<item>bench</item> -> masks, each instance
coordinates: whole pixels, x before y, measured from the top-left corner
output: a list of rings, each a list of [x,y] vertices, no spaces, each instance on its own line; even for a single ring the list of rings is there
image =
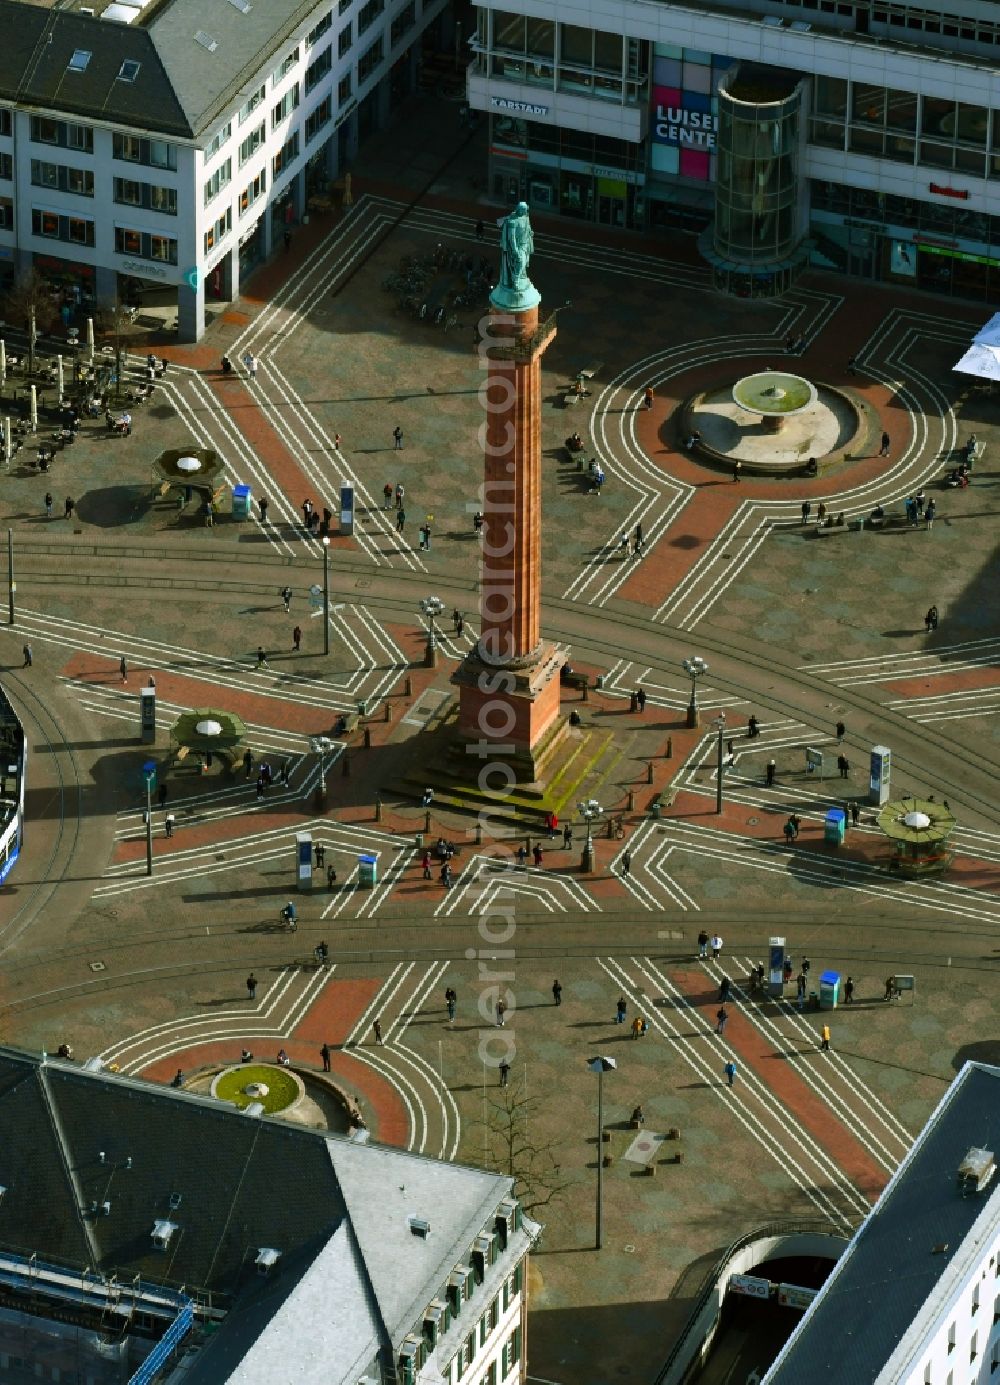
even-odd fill
[[[560,682],[563,687],[568,687],[579,691],[583,691],[589,688],[589,678],[587,674],[571,672],[567,674],[561,674]]]
[[[341,736],[345,737],[357,730],[361,719],[359,713],[355,712],[344,714],[335,723],[330,734],[336,736]]]

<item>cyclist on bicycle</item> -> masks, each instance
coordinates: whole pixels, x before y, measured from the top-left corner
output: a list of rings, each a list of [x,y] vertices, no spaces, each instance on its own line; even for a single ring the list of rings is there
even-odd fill
[[[293,929],[297,921],[297,912],[294,903],[289,901],[281,911],[282,920]]]
[[[317,961],[320,965],[324,965],[328,962],[329,950],[325,941],[322,941],[315,947],[314,951]]]

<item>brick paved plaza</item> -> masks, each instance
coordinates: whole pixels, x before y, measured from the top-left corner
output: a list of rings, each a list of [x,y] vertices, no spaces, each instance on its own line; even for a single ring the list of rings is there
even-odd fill
[[[511,1118],[533,1149],[526,1203],[547,1226],[533,1267],[528,1376],[560,1385],[654,1380],[711,1264],[738,1235],[783,1217],[855,1227],[965,1057],[1000,1059],[994,992],[1000,949],[997,796],[1000,624],[995,570],[1000,411],[950,371],[984,314],[813,275],[776,303],[720,298],[688,245],[623,241],[536,218],[532,275],[548,311],[570,300],[544,364],[543,629],[601,689],[564,694],[583,720],[576,756],[560,766],[559,815],[575,839],[546,841],[542,867],[511,868],[506,842],[537,841],[539,824],[511,819],[477,845],[474,818],[432,804],[430,830],[457,843],[454,888],[421,878],[422,777],[438,773],[456,709],[449,675],[476,637],[479,382],[471,308],[449,332],[414,318],[382,286],[405,256],[496,254],[495,216],[471,184],[484,155],[439,107],[414,104],[413,118],[371,143],[351,206],[312,219],[195,348],[163,347],[171,367],[128,438],[109,438],[95,419],[43,476],[15,460],[0,496],[16,554],[16,614],[0,658],[30,741],[25,851],[0,892],[0,1021],[5,1041],[51,1052],[61,1043],[157,1082],[284,1046],[300,1072],[317,1073],[324,1041],[333,1048],[331,1079],[359,1105],[375,1139],[480,1164],[505,1097],[481,1053],[491,1036],[493,970],[510,972]],[[781,343],[800,332],[808,344],[793,368],[853,396],[869,429],[858,452],[814,478],[732,480],[684,451],[674,410],[688,396],[785,359]],[[892,747],[894,791],[946,798],[958,821],[945,877],[905,883],[887,870],[888,849],[867,806],[869,749]],[[777,933],[794,959],[854,976],[855,1002],[832,1016],[833,1052],[818,1052],[819,1015],[745,995],[745,977]],[[253,754],[290,773],[258,800],[255,775],[170,762],[168,729],[185,709],[217,706],[243,717]],[[240,524],[223,508],[214,525],[159,492],[153,459],[187,442],[221,453],[227,482],[253,486],[253,517]],[[331,543],[331,654],[322,654],[322,549],[299,523],[302,500],[336,511],[340,484],[355,486],[358,532]],[[605,1249],[593,1251],[597,1088],[584,1062],[598,1053],[617,1059],[606,1086]],[[327,850],[319,889],[299,898],[299,932],[282,932],[278,912],[294,890],[294,837],[306,830]],[[921,488],[938,502],[934,527],[853,528],[879,502],[894,514]],[[152,755],[166,777],[166,809],[154,808],[154,875],[146,877],[142,763]],[[642,1103],[648,1133],[676,1132],[647,1166],[628,1160],[631,1109]],[[971,431],[987,444],[967,490],[938,486]],[[560,452],[575,428],[608,476],[600,495]],[[723,711],[736,755],[716,814],[714,718]],[[575,805],[592,797],[602,804],[593,874],[579,869],[585,831]],[[154,676],[159,707],[156,747],[139,743],[138,691]],[[444,600],[437,667],[425,667],[422,597]],[[685,656],[704,656],[700,728],[687,729]],[[827,808],[864,804],[843,848],[823,843]],[[724,1036],[713,1034],[722,976],[738,985]],[[828,531],[800,522],[803,500],[846,518]],[[913,973],[916,993],[883,1003],[884,977]],[[219,361],[256,355],[258,378],[222,377]],[[405,528],[381,504],[385,484],[405,486]],[[514,934],[498,943],[486,916],[501,907],[514,914]],[[565,387],[593,366],[589,398],[565,407]],[[314,736],[331,736],[324,812]],[[701,928],[726,940],[718,962],[698,958]],[[357,886],[359,853],[378,856],[377,886]],[[643,556],[621,557],[620,537],[642,523]],[[805,773],[805,746],[825,751],[824,779]],[[792,811],[804,820],[790,848],[781,828]],[[432,127],[441,174],[421,155]],[[323,939],[332,965],[317,970],[311,951]],[[624,839],[608,839],[610,814],[623,815]],[[732,1092],[722,1077],[729,1056],[740,1069]],[[935,603],[941,624],[928,634],[923,613]],[[137,380],[147,343],[134,342]],[[443,994],[459,993],[453,1024]]]

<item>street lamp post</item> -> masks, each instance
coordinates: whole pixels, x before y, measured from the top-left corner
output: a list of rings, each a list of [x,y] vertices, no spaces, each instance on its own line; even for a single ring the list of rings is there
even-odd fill
[[[616,1069],[617,1063],[612,1057],[598,1056],[588,1061],[588,1066],[598,1077],[597,1167],[596,1222],[596,1250],[603,1248],[603,1079],[604,1072]]]
[[[592,832],[593,821],[600,815],[603,810],[599,802],[594,799],[578,802],[578,810],[586,824],[587,833],[582,856],[581,867],[584,872],[591,872],[594,867],[594,852]]]
[[[333,742],[328,736],[315,736],[310,738],[310,748],[320,756],[320,776],[317,791],[317,802],[318,808],[322,809],[325,804],[326,794],[325,758],[328,751],[332,748]]]
[[[330,614],[329,554],[330,542],[329,537],[324,536],[322,541],[323,547],[323,603],[324,655],[329,655],[330,649],[329,618]]]
[[[424,662],[426,667],[433,668],[437,666],[437,648],[434,622],[436,617],[440,616],[444,609],[444,601],[432,595],[421,600],[419,604],[428,621],[428,633]]]
[[[152,812],[151,805],[151,786],[153,776],[152,772],[145,773],[146,796],[146,876],[152,876],[153,872]]]
[[[699,656],[693,656],[682,661],[682,666],[691,678],[691,695],[687,710],[687,727],[692,728],[699,726],[699,711],[697,697],[697,680],[709,671],[707,662]]]
[[[723,779],[724,757],[724,735],[726,724],[726,716],[724,711],[719,714],[715,722],[717,733],[717,775],[716,798],[716,813],[721,815],[723,808]]]

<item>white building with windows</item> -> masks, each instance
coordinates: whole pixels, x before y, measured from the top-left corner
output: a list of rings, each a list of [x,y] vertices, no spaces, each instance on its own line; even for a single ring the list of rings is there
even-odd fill
[[[65,290],[67,309],[124,300],[139,282],[147,292],[176,296],[180,337],[191,341],[203,334],[205,298],[231,301],[248,269],[264,258],[356,155],[359,141],[389,120],[393,106],[415,87],[423,42],[437,44],[447,27],[446,0],[194,0],[70,0],[69,5],[0,0],[0,275],[10,278],[32,264]]]
[[[1000,1178],[996,1178],[996,1156],[1000,1151],[1000,1068],[969,1062],[961,1071],[764,1378],[763,1385],[796,1385],[819,1381],[827,1385],[990,1385],[1000,1377]]]
[[[0,1377],[173,1385],[522,1385],[526,1378],[527,1256],[541,1229],[523,1214],[507,1177],[246,1112],[212,1098],[0,1047]]]
[[[607,0],[595,5],[568,0],[476,0],[478,18],[467,82],[469,103],[489,117],[489,180],[492,194],[506,205],[522,197],[535,209],[624,228],[702,232],[705,257],[717,267],[719,286],[742,294],[779,292],[804,264],[990,303],[1000,301],[1000,17],[988,0],[945,0],[937,10],[900,0]]]

